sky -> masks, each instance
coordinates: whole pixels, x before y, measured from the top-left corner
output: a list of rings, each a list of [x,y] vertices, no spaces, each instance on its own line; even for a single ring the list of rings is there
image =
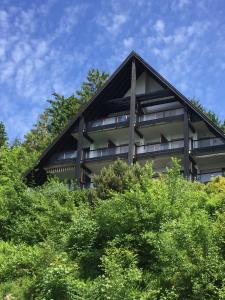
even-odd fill
[[[90,68],[98,68],[103,71],[113,72],[132,50],[136,51],[141,56],[187,97],[195,97],[208,109],[214,110],[221,119],[225,119],[225,97],[224,93],[225,79],[225,0],[109,0],[105,1],[97,0],[0,0],[0,121],[4,122],[11,142],[16,138],[21,138],[30,130],[40,114],[47,105],[47,99],[50,99],[53,92],[68,96],[76,92]]]

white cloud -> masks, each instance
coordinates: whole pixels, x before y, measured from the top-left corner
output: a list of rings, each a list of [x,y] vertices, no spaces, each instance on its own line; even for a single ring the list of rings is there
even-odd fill
[[[60,20],[59,26],[56,31],[58,35],[62,34],[63,33],[70,33],[71,31],[77,23],[79,19],[79,17],[83,14],[87,7],[87,5],[82,4],[78,4],[76,5],[72,5],[64,9],[64,12]]]
[[[173,11],[175,11],[183,9],[189,5],[190,5],[191,1],[189,0],[175,0],[171,2],[171,7]]]
[[[154,28],[157,33],[160,34],[164,33],[165,28],[165,24],[163,20],[159,19],[159,21],[158,19],[154,25]]]
[[[129,38],[125,38],[123,41],[123,44],[125,48],[132,48],[134,44],[134,38],[132,37],[127,37]]]
[[[185,6],[190,4],[190,0],[180,0],[178,1],[177,2],[177,6],[181,9]]]
[[[116,35],[120,30],[122,26],[123,25],[127,22],[128,18],[129,17],[125,14],[119,13],[121,14],[114,13],[116,14],[110,14],[106,16],[99,16],[97,19],[97,23],[103,27],[110,33],[114,35]]]
[[[9,27],[9,23],[8,14],[6,11],[2,10],[0,10],[0,34],[2,35],[7,31]]]

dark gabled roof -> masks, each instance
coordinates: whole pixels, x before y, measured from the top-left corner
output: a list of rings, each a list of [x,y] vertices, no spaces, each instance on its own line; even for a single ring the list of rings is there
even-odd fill
[[[185,104],[190,108],[207,123],[208,126],[215,132],[225,139],[225,135],[223,131],[215,124],[203,113],[197,108],[181,93],[162,76],[153,68],[136,53],[137,52],[132,51],[119,67],[116,70],[103,85],[86,104],[82,106],[76,115],[71,119],[66,127],[62,131],[46,149],[39,158],[38,163],[36,167],[39,165],[49,152],[51,150],[56,146],[61,139],[71,128],[75,124],[82,114],[84,114],[87,108],[88,108],[93,104],[95,100],[101,96],[107,90],[109,94],[114,93],[113,98],[120,98],[115,93],[115,89],[125,93],[129,88],[130,76],[128,71],[131,64],[132,59],[135,59],[137,64],[137,78],[143,71],[147,71],[166,88],[170,90]],[[123,86],[117,84],[117,88],[113,87],[113,80],[119,77],[123,78]],[[28,170],[25,175],[26,176],[32,170]]]

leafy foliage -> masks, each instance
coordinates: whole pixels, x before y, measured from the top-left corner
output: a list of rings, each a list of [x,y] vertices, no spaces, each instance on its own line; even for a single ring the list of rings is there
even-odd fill
[[[28,188],[22,183],[20,175],[26,164],[30,164],[29,155],[22,146],[16,146],[10,149],[4,146],[0,158],[0,230],[0,299],[150,299],[224,299],[225,250],[225,193],[225,179],[219,177],[206,185],[188,181],[180,176],[179,163],[175,160],[172,168],[156,179],[150,163],[143,167],[136,165],[131,167],[122,161],[117,161],[95,178],[95,189],[69,191],[62,183],[52,179],[43,186],[36,188]],[[21,166],[15,171],[15,160]]]

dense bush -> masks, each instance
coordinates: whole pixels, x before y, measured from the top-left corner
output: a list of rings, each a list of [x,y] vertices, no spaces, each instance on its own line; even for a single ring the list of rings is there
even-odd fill
[[[143,167],[136,165],[131,167],[119,160],[95,178],[95,189],[87,191],[82,190],[68,191],[64,185],[55,179],[38,188],[27,188],[23,183],[20,176],[23,168],[13,173],[14,163],[19,157],[25,162],[26,153],[15,148],[12,156],[7,149],[3,149],[0,159],[0,276],[0,299],[105,299],[149,299],[153,300],[176,299],[221,299],[225,299],[225,263],[225,178],[218,178],[206,185],[185,180],[180,175],[179,164],[174,160],[174,166],[159,178],[155,178],[150,164]]]

